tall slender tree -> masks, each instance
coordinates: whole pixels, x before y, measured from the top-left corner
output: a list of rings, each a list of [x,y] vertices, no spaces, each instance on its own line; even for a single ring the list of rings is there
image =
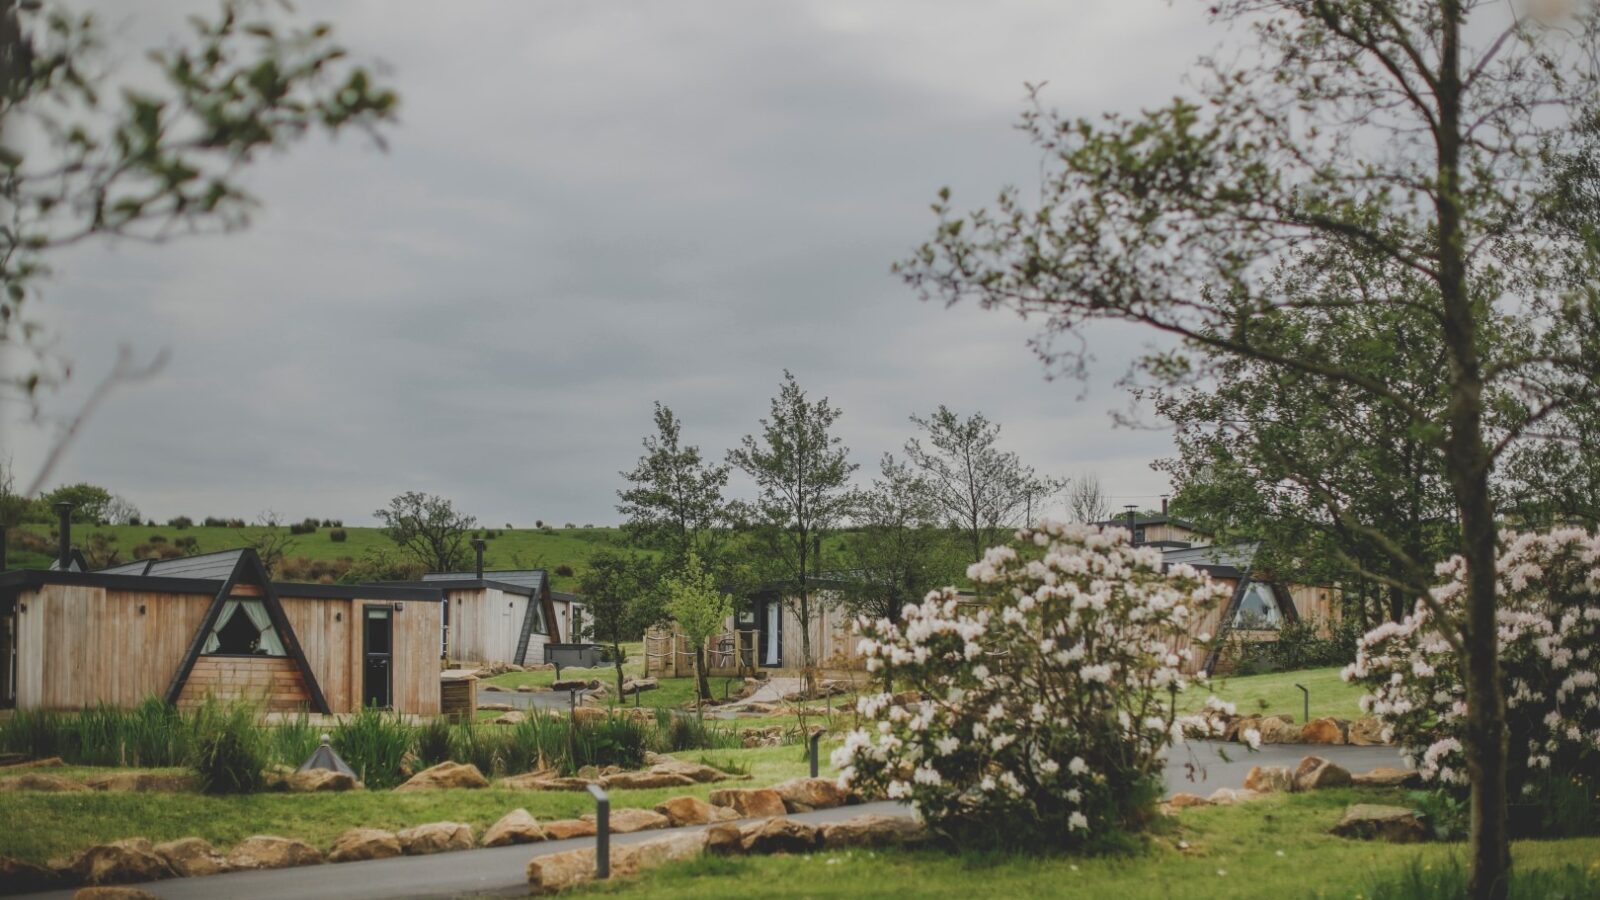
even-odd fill
[[[626,517],[623,529],[633,543],[667,553],[672,566],[680,566],[692,551],[703,555],[714,554],[712,544],[717,528],[725,523],[727,511],[723,493],[729,480],[729,466],[705,462],[698,446],[681,443],[681,424],[670,408],[657,402],[654,409],[655,433],[643,438],[644,453],[632,471],[620,473],[629,486],[619,491],[618,512]]]
[[[733,598],[718,586],[715,575],[705,569],[697,553],[690,550],[681,567],[666,574],[662,580],[666,606],[665,611],[677,624],[691,645],[697,649],[694,659],[697,688],[697,705],[711,699],[707,667],[703,650],[707,641],[722,630],[725,620],[733,611]]]
[[[1022,123],[1047,155],[1039,203],[1008,189],[992,208],[959,215],[942,192],[937,232],[900,270],[925,296],[1018,311],[1060,335],[1106,320],[1136,323],[1177,339],[1175,348],[1146,358],[1145,372],[1162,380],[1191,377],[1233,357],[1255,360],[1281,373],[1362,394],[1407,421],[1437,460],[1450,489],[1458,529],[1452,545],[1469,568],[1463,615],[1438,615],[1439,631],[1463,659],[1468,708],[1465,748],[1471,785],[1472,892],[1475,897],[1504,897],[1511,865],[1507,827],[1505,698],[1501,684],[1495,614],[1497,520],[1491,483],[1497,462],[1518,440],[1564,408],[1590,402],[1600,390],[1600,315],[1592,227],[1563,228],[1546,213],[1564,202],[1556,174],[1586,171],[1560,161],[1593,155],[1591,134],[1573,125],[1594,121],[1596,10],[1589,4],[1513,4],[1471,0],[1206,0],[1214,19],[1244,24],[1254,39],[1248,54],[1204,59],[1192,95],[1138,115],[1084,120],[1055,116],[1035,102]],[[1367,311],[1411,308],[1437,339],[1443,406],[1424,405],[1365,366],[1346,364],[1314,338],[1281,326],[1295,309]],[[1418,293],[1308,297],[1289,290],[1280,265],[1337,251],[1368,252],[1415,273],[1428,289]],[[1424,562],[1379,528],[1362,530],[1391,558],[1427,579]],[[1046,360],[1081,375],[1087,356],[1069,342],[1037,341]]]
[[[832,429],[841,412],[826,397],[811,402],[794,377],[787,369],[778,395],[772,399],[769,416],[760,420],[761,434],[744,436],[739,447],[729,452],[728,461],[752,478],[759,492],[753,506],[754,524],[774,566],[783,573],[785,603],[801,622],[802,667],[808,688],[814,681],[811,635],[814,618],[822,607],[813,592],[822,537],[848,514],[854,498],[848,480],[857,466],[849,461],[849,451]]]
[[[852,528],[844,540],[843,555],[850,570],[843,601],[854,614],[899,621],[904,606],[921,600],[928,592],[960,575],[959,551],[955,552],[947,531],[939,527],[940,510],[919,475],[909,465],[886,453],[880,462],[880,473],[869,490],[862,492],[852,518]]]

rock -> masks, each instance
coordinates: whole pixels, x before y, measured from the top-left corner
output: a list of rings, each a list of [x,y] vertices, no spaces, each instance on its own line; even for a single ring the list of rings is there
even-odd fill
[[[574,723],[593,723],[605,721],[608,717],[607,711],[593,707],[579,707],[571,711]]]
[[[417,773],[406,782],[393,790],[398,792],[462,788],[467,789],[479,789],[489,787],[489,783],[475,765],[446,761]]]
[[[524,684],[517,687],[516,691],[520,693],[530,693],[539,692],[543,689],[531,684]]]
[[[218,874],[229,870],[226,858],[207,841],[196,836],[155,845],[153,849],[156,854],[163,858],[175,874],[181,877],[194,877]]]
[[[548,840],[562,840],[581,837],[593,837],[596,833],[596,825],[592,820],[574,819],[564,819],[544,823],[543,830]]]
[[[1368,715],[1357,719],[1349,725],[1347,732],[1347,740],[1350,745],[1367,746],[1384,745],[1388,743],[1383,734],[1383,727],[1377,717]]]
[[[743,853],[743,833],[741,828],[733,824],[726,823],[714,825],[703,832],[705,839],[705,848],[707,852],[718,855],[735,855]]]
[[[1273,716],[1260,719],[1254,726],[1260,733],[1262,743],[1268,744],[1291,743],[1299,743],[1301,730],[1293,724],[1292,717],[1284,716]]]
[[[59,880],[58,873],[48,868],[6,856],[0,856],[0,885],[6,886],[0,892],[7,893],[22,893],[46,890],[55,886]]]
[[[288,791],[301,793],[320,792],[337,792],[357,789],[362,786],[353,775],[326,769],[311,769],[295,772],[284,779],[284,785]]]
[[[628,695],[656,690],[659,688],[658,680],[653,678],[648,678],[644,679],[625,681],[622,687],[622,695]]]
[[[666,817],[672,827],[707,824],[713,821],[714,810],[723,810],[732,815],[738,815],[723,807],[714,807],[700,798],[689,796],[680,796],[663,802],[655,807],[655,811]]]
[[[667,816],[651,810],[628,808],[611,811],[609,825],[613,833],[631,833],[644,830],[650,830],[668,827],[671,823]]]
[[[188,792],[198,788],[194,776],[178,773],[132,772],[116,772],[92,776],[83,783],[93,790],[116,792]]]
[[[1287,792],[1294,790],[1294,776],[1287,767],[1277,766],[1258,766],[1252,768],[1247,774],[1243,784],[1246,789],[1262,793]]]
[[[1352,783],[1359,787],[1379,787],[1383,788],[1400,787],[1421,787],[1421,774],[1413,770],[1390,767],[1378,767],[1366,773],[1352,775]]]
[[[1256,799],[1261,795],[1254,790],[1244,789],[1217,788],[1207,799],[1211,805],[1225,806]]]
[[[372,828],[354,828],[344,832],[335,841],[328,855],[329,862],[338,863],[398,857],[404,852],[398,837],[394,832]]]
[[[1425,841],[1429,835],[1427,829],[1415,812],[1409,808],[1371,804],[1354,804],[1347,808],[1344,815],[1331,832],[1337,836],[1361,839],[1375,839],[1398,843],[1408,843]]]
[[[780,817],[786,814],[787,809],[781,795],[772,789],[750,788],[746,789],[721,789],[710,792],[709,801],[712,805],[732,808],[742,817]]]
[[[553,893],[594,880],[596,856],[594,847],[536,857],[528,864],[527,873],[529,891],[534,894]]]
[[[522,723],[526,717],[522,711],[515,710],[506,712],[490,721],[490,724],[503,725],[514,725]]]
[[[558,692],[575,690],[586,691],[599,689],[601,685],[598,680],[564,679],[555,681],[551,686],[551,690]]]
[[[502,779],[499,783],[499,787],[515,790],[545,790],[582,791],[587,789],[590,784],[597,783],[589,779],[557,776],[554,770],[542,770],[538,772],[527,773]]]
[[[479,711],[506,712],[514,711],[518,708],[508,703],[502,703],[494,702],[492,703],[479,703],[476,708]]]
[[[80,889],[73,894],[73,900],[161,900],[158,896],[142,889],[122,886],[114,887],[88,887]]]
[[[435,822],[404,829],[395,834],[405,855],[424,855],[443,852],[474,849],[475,844],[474,834],[471,825],[453,822]]]
[[[1316,756],[1307,756],[1301,760],[1295,771],[1293,782],[1295,791],[1306,791],[1325,788],[1350,786],[1353,782],[1350,773],[1342,767]]]
[[[1300,742],[1305,743],[1331,745],[1342,745],[1347,743],[1346,736],[1348,724],[1345,720],[1329,717],[1323,717],[1311,721],[1302,727],[1300,734]]]
[[[39,792],[79,792],[91,790],[86,784],[59,776],[35,772],[28,773],[0,778],[0,792],[34,791]]]
[[[701,856],[705,851],[707,840],[703,833],[683,833],[635,844],[623,845],[612,849],[612,867],[614,873],[623,876],[633,876],[647,870],[667,863],[690,860]]]
[[[780,795],[788,812],[807,812],[819,809],[827,809],[845,805],[851,797],[832,779],[820,778],[798,778],[772,786],[772,790]]]
[[[743,831],[742,846],[745,853],[805,853],[817,848],[820,837],[818,829],[814,826],[779,817],[748,827]]]
[[[708,765],[680,760],[668,757],[658,757],[656,762],[647,758],[647,762],[651,762],[651,772],[655,772],[682,775],[698,783],[713,783],[732,779],[731,775]]]
[[[875,849],[917,843],[926,839],[927,833],[923,825],[908,817],[863,814],[841,822],[822,825],[819,831],[821,845],[828,849],[857,848]]]
[[[228,868],[238,870],[272,869],[322,864],[324,860],[322,853],[310,845],[302,841],[273,836],[258,836],[248,838],[234,847],[227,857]]]
[[[1210,805],[1210,802],[1204,798],[1192,793],[1184,793],[1180,792],[1172,795],[1167,803],[1173,808],[1184,808]]]
[[[0,765],[0,771],[8,773],[26,769],[53,767],[60,767],[65,766],[64,760],[58,756],[39,759],[23,760]]]
[[[92,885],[147,881],[168,877],[172,870],[164,859],[156,853],[150,841],[142,838],[133,838],[87,848],[74,856],[62,871],[77,883]]]
[[[487,692],[506,692],[506,688],[497,684],[489,683],[481,686],[480,690]]]
[[[481,842],[483,847],[490,847],[537,842],[545,840],[545,834],[533,816],[525,809],[519,808],[505,815],[486,831]]]
[[[696,784],[695,780],[685,775],[668,772],[644,771],[646,772],[626,772],[608,776],[601,779],[601,784],[609,790],[628,789],[649,789],[686,786]]]

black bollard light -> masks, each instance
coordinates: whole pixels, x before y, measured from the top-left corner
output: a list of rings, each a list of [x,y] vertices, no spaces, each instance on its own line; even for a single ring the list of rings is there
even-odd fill
[[[608,879],[610,870],[609,861],[609,798],[607,792],[598,784],[589,784],[588,791],[596,801],[596,880]]]

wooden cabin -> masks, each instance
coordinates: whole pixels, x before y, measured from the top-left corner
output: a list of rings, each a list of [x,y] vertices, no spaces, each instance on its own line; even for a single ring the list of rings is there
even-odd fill
[[[11,571],[0,575],[0,705],[26,709],[77,709],[103,704],[127,707],[157,695],[178,706],[193,706],[208,698],[258,702],[271,712],[349,713],[368,706],[425,716],[438,715],[440,699],[440,592],[434,588],[358,587],[272,582],[252,548],[167,560],[143,560],[98,571]]]
[[[544,662],[544,644],[561,642],[562,631],[546,572],[541,569],[429,573],[419,582],[385,583],[386,587],[420,587],[442,592],[443,603],[440,633],[436,635],[436,648],[442,648],[446,660],[485,663],[537,664]]]

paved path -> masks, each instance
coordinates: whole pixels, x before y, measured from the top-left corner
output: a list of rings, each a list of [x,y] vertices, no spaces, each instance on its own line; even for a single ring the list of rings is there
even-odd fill
[[[301,900],[377,900],[381,898],[447,898],[463,896],[525,896],[527,863],[534,857],[594,846],[592,837],[415,857],[231,874],[139,884],[140,888],[167,900],[211,900],[218,897],[245,900],[291,897]],[[1294,766],[1304,755],[1320,755],[1357,773],[1381,766],[1404,766],[1397,750],[1385,747],[1266,745],[1253,754],[1236,744],[1193,742],[1173,754],[1165,771],[1168,790],[1207,794],[1219,787],[1240,788],[1250,767],[1258,765]],[[817,824],[838,821],[866,813],[910,816],[908,808],[889,801],[789,816],[795,820]],[[611,837],[615,845],[630,844],[662,836],[666,832],[648,831]],[[69,900],[72,890],[28,896]]]

